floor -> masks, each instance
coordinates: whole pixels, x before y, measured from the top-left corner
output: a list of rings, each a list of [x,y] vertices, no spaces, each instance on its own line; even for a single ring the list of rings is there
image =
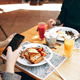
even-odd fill
[[[0,7],[0,24],[4,30],[5,32],[8,36],[14,33],[21,33],[37,25],[39,21],[40,22],[44,22],[48,23],[47,22],[50,18],[55,19],[56,19],[60,12],[60,11],[62,4],[60,3],[50,3],[49,5],[49,3],[41,5],[31,5],[28,3],[23,3],[19,4],[1,4]],[[0,41],[2,41],[6,39],[6,38],[2,31],[1,30],[0,28]],[[0,60],[0,70],[5,71],[5,64],[3,64],[1,58]],[[19,71],[16,67],[15,70],[15,71]]]

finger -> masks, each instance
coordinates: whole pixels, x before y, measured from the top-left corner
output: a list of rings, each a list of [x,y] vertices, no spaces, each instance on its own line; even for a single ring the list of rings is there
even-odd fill
[[[47,24],[48,23],[49,25],[52,21],[52,20],[53,19],[48,20]]]
[[[14,35],[13,33],[11,36],[10,34],[10,38],[13,39]]]
[[[8,46],[7,49],[7,53],[12,52],[12,50],[11,46]]]
[[[54,20],[51,20],[50,23],[52,25],[55,23]]]
[[[21,44],[15,51],[15,52],[19,53],[22,48]]]
[[[51,21],[53,21],[53,19],[48,20]]]
[[[15,54],[18,54],[16,55],[18,59],[19,56],[19,53],[22,48],[21,44],[18,48],[18,49],[15,50]]]
[[[22,48],[21,44],[18,48],[20,51]]]
[[[12,35],[10,35],[7,39],[9,43],[12,39],[13,39],[14,35],[13,33]]]
[[[55,22],[52,22],[51,25],[54,26],[55,24]]]

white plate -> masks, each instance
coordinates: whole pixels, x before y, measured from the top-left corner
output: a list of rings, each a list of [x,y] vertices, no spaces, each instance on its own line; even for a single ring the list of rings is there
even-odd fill
[[[75,34],[73,35],[77,37],[74,38],[77,39],[78,37],[76,35],[79,35],[79,32],[76,30],[72,28],[66,27],[56,27],[49,30],[54,30],[57,31],[59,30],[64,33],[59,35],[58,33],[58,36],[62,36],[66,35],[65,32],[66,31],[71,31]],[[64,38],[58,37],[57,36],[57,40],[62,41],[64,41]]]
[[[33,47],[43,47],[47,54],[46,57],[49,61],[52,57],[52,51],[48,46],[40,44],[31,43],[29,44],[23,45],[23,46],[25,49]],[[19,59],[18,57],[17,62],[18,62],[23,65],[28,66],[38,66],[42,65],[46,63],[46,61],[44,60],[36,64],[29,63],[31,62],[24,58],[22,59],[19,55]]]

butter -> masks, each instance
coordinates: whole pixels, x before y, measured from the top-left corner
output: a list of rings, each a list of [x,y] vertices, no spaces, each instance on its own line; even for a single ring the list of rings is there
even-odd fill
[[[27,52],[33,52],[37,53],[39,52],[35,49],[31,48],[27,50],[29,51]]]

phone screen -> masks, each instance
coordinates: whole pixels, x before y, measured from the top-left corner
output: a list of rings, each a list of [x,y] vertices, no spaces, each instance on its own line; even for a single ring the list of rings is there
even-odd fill
[[[12,52],[13,51],[18,48],[19,44],[20,45],[24,38],[24,36],[19,34],[18,35],[17,33],[11,41],[7,46],[3,52],[3,54],[5,54],[6,56],[7,48],[9,46],[13,47],[12,48]]]

